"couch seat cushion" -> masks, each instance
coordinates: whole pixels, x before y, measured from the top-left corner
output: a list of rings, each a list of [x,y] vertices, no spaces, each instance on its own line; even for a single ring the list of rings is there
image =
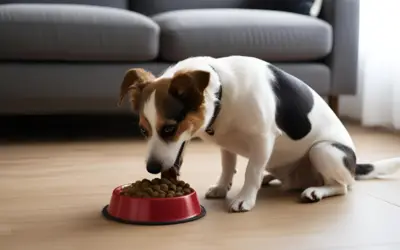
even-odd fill
[[[159,39],[159,27],[154,21],[143,15],[125,10],[115,8],[84,5],[54,4],[6,4],[0,6],[0,59],[7,60],[55,60],[66,61],[70,60],[79,61],[141,61],[152,60],[158,55]]]
[[[161,29],[160,52],[162,59],[170,61],[177,61],[188,57],[205,55],[217,57],[236,55],[252,56],[271,61],[307,61],[324,57],[331,51],[332,43],[332,27],[325,21],[311,17],[292,13],[267,10],[232,9],[202,9],[200,10],[180,10],[167,12],[153,16],[154,20],[159,24]]]

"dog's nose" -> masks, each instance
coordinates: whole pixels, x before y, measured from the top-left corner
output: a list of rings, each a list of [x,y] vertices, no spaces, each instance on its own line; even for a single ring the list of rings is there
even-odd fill
[[[162,169],[162,165],[159,161],[153,160],[149,160],[147,163],[147,171],[152,174],[156,174],[160,173]]]

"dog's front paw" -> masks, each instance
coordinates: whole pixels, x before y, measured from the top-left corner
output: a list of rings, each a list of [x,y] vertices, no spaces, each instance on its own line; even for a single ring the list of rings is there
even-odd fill
[[[226,197],[228,192],[230,188],[230,184],[229,186],[218,185],[214,185],[213,187],[212,185],[206,193],[205,198],[208,199],[222,199]]]
[[[240,194],[236,197],[230,202],[229,209],[230,212],[245,212],[249,211],[255,206],[256,200],[256,194],[252,194],[246,195]]]
[[[312,203],[320,201],[323,197],[323,195],[320,191],[320,190],[313,188],[308,188],[302,192],[301,197],[301,201],[305,203]]]

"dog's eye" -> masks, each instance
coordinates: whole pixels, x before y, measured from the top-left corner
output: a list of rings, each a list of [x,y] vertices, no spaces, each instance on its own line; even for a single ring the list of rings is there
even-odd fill
[[[163,137],[171,136],[175,133],[177,126],[178,125],[164,125],[161,132]]]
[[[148,132],[144,127],[140,126],[139,125],[140,131],[141,132],[143,136],[148,137]]]

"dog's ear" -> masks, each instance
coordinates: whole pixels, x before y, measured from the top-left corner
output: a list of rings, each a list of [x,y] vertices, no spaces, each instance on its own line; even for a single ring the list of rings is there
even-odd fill
[[[210,73],[205,71],[193,71],[178,73],[173,77],[169,87],[169,94],[181,101],[188,109],[192,110],[196,110],[202,104],[204,97],[203,93],[205,89],[208,85],[210,78]]]
[[[129,91],[131,95],[131,100],[134,111],[137,111],[139,102],[140,95],[144,87],[151,81],[155,79],[154,75],[141,68],[135,68],[127,71],[122,82],[120,86],[120,93],[118,105],[119,106],[121,105],[124,98]]]

